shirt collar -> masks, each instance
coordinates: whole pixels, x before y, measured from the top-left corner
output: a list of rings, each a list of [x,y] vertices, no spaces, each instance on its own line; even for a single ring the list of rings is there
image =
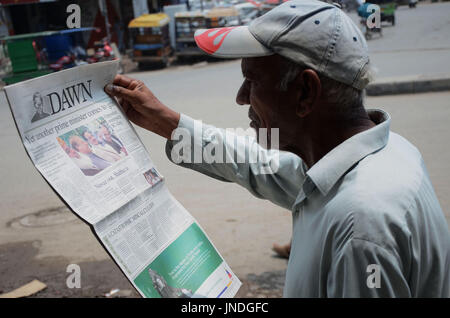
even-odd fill
[[[389,137],[390,123],[391,119],[389,114],[381,110],[375,109],[368,110],[368,114],[372,121],[376,122],[376,126],[372,128],[357,134],[346,140],[328,153],[309,169],[306,174],[309,178],[324,196],[329,192],[338,181],[351,167],[370,154],[382,148],[387,144]]]

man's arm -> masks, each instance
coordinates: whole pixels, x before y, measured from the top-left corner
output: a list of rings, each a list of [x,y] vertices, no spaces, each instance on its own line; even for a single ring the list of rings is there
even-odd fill
[[[208,125],[203,124],[185,115],[181,115],[178,127],[166,145],[166,154],[171,161],[184,167],[192,169],[222,181],[234,182],[244,187],[257,197],[267,199],[274,203],[287,209],[291,209],[303,183],[305,175],[303,170],[301,158],[292,153],[265,149],[258,144],[255,138],[249,136],[237,135],[231,132]]]
[[[200,138],[195,138],[194,121],[187,116],[183,116],[161,103],[141,81],[131,79],[121,75],[117,75],[112,84],[108,84],[105,88],[106,93],[117,98],[125,113],[132,122],[169,140],[177,134],[176,128],[180,128],[191,133],[192,148],[183,148],[184,156],[193,158],[195,149],[201,149],[200,162],[193,160],[189,163],[185,161],[177,162],[181,165],[198,171],[224,181],[235,182],[243,186],[256,196],[267,199],[283,207],[291,209],[304,179],[304,173],[301,160],[298,156],[287,152],[269,151],[259,146],[254,139],[239,136],[231,141],[227,138],[223,138],[226,132],[211,126],[204,126],[200,134]],[[207,162],[203,160],[203,152],[220,140],[224,140],[224,149],[225,163]],[[253,163],[248,162],[241,163],[239,155],[246,154],[249,160],[249,154],[256,154],[260,157]],[[176,162],[172,155],[177,143],[169,141],[166,147],[171,161]],[[196,141],[199,147],[192,147]]]

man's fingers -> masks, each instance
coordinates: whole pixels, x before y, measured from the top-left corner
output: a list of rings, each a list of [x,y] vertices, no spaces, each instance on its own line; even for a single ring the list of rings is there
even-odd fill
[[[142,82],[142,81],[135,79],[127,77],[128,76],[121,75],[117,74],[119,75],[116,75],[113,81],[113,84],[119,86],[133,90],[140,86],[144,85]]]
[[[107,84],[106,86],[105,84],[104,90],[108,95],[115,96],[114,92],[115,90],[115,85],[111,84]]]
[[[119,86],[133,90],[141,84],[141,81],[127,77],[128,76],[121,75],[117,74],[119,75],[116,75],[113,81],[113,84],[117,86]]]
[[[112,96],[115,96],[124,99],[130,98],[134,98],[136,93],[132,90],[119,86],[112,84],[107,84],[104,89],[106,93]]]
[[[114,79],[113,82],[114,85],[116,85],[124,87],[128,87],[133,80],[134,79],[132,79],[128,77],[123,75],[117,74]]]

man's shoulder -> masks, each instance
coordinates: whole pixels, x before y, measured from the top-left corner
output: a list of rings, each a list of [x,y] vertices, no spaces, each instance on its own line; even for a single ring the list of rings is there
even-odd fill
[[[407,239],[410,234],[411,218],[417,218],[416,204],[421,198],[424,183],[431,185],[421,156],[418,150],[406,140],[397,134],[391,133],[390,139],[386,147],[368,156],[362,160],[349,172],[342,179],[330,204],[334,208],[332,220],[338,228],[351,225],[351,236],[372,242],[388,249],[394,249],[399,240]]]
[[[337,196],[351,197],[357,204],[365,206],[370,210],[374,209],[378,210],[382,209],[391,214],[391,210],[406,210],[411,204],[422,190],[423,183],[429,179],[424,162],[420,153],[414,146],[401,136],[391,132],[387,145],[382,149],[364,158],[350,171],[344,177],[337,192]]]

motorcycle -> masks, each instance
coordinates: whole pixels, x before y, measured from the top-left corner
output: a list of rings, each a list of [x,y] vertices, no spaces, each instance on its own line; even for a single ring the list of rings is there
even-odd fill
[[[105,61],[113,60],[117,59],[111,46],[105,38],[95,44],[95,50],[92,54],[88,54],[85,49],[79,46],[71,48],[70,52],[66,52],[66,54],[53,63],[49,64],[49,68],[54,71],[57,71],[75,66],[86,64],[90,64]],[[122,69],[120,65],[119,69],[119,73],[122,73]],[[45,52],[42,53],[45,55]]]
[[[72,67],[74,64],[75,59],[74,55],[70,54],[71,55],[67,55],[63,56],[60,58],[54,63],[49,64],[49,68],[53,70],[54,71],[59,71],[63,69]]]
[[[70,52],[68,52],[54,63],[49,64],[49,68],[53,70],[53,71],[57,71],[61,70],[88,63],[84,61],[86,57],[86,53],[84,49],[78,46],[76,47],[71,48]]]
[[[89,56],[86,61],[90,64],[102,61],[105,61],[112,60],[116,59],[114,52],[111,46],[106,38],[103,38],[100,42],[96,43],[96,49],[93,55]]]

